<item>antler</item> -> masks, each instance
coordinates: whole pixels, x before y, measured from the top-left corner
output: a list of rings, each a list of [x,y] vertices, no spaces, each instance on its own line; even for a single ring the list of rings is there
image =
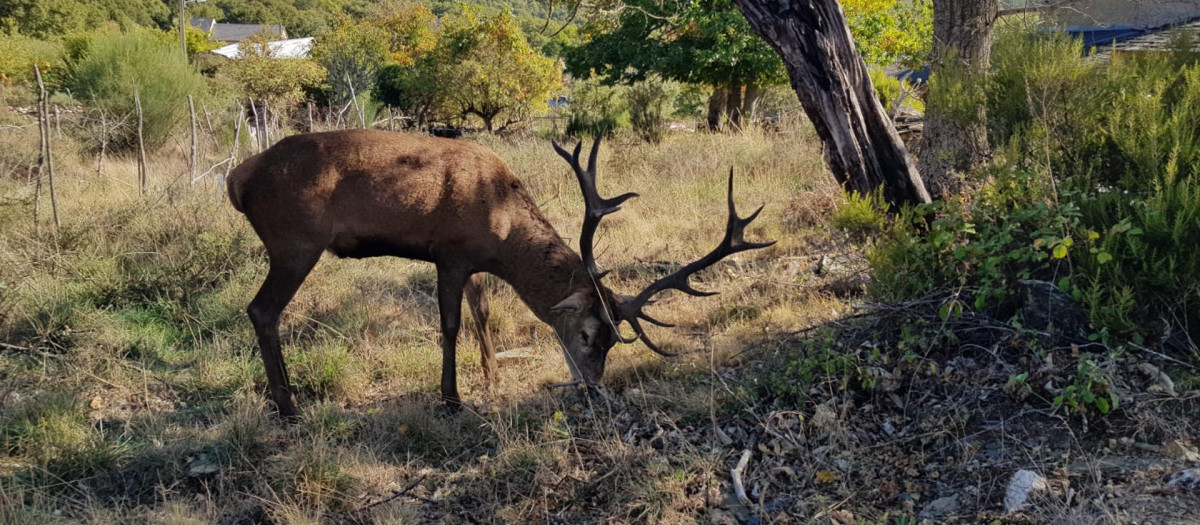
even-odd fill
[[[762,206],[745,219],[737,215],[733,194],[733,170],[731,166],[728,184],[728,217],[725,235],[720,245],[707,255],[654,282],[635,297],[620,301],[611,307],[618,318],[613,320],[608,308],[602,308],[604,320],[616,330],[618,339],[627,344],[641,339],[652,351],[665,356],[676,355],[662,350],[648,338],[640,323],[641,319],[660,327],[674,326],[654,319],[643,311],[644,307],[652,302],[655,295],[670,288],[698,297],[716,295],[716,293],[697,290],[691,286],[689,279],[692,275],[735,253],[768,247],[776,242],[750,243],[744,240],[744,230],[762,211]],[[555,151],[570,164],[579,182],[585,201],[585,216],[579,241],[580,254],[595,284],[599,285],[600,281],[608,272],[599,272],[594,258],[593,241],[596,228],[603,217],[620,210],[621,204],[639,194],[630,192],[608,199],[600,197],[596,188],[596,159],[601,140],[598,136],[591,148],[586,171],[579,163],[582,141],[569,153],[555,142],[551,142]],[[627,321],[638,336],[625,339],[616,328],[619,321]]]
[[[733,168],[731,167],[728,182],[728,217],[725,235],[721,243],[707,255],[654,282],[632,299],[619,303],[616,307],[621,320],[627,321],[646,346],[657,353],[668,356],[674,355],[661,350],[648,338],[640,324],[640,319],[661,327],[670,327],[674,325],[655,320],[643,310],[656,294],[669,289],[675,289],[693,296],[702,297],[714,295],[718,293],[697,290],[691,286],[689,279],[693,274],[713,265],[725,257],[740,252],[769,247],[776,242],[754,243],[745,242],[744,229],[762,212],[762,206],[746,218],[737,215],[733,194]]]
[[[586,171],[580,166],[579,159],[582,143],[577,144],[573,152],[569,154],[557,142],[551,141],[555,151],[571,165],[581,188],[585,202],[585,216],[579,241],[580,252],[591,276],[597,282],[609,272],[600,272],[596,265],[593,252],[593,240],[596,229],[600,221],[604,216],[620,210],[620,205],[630,198],[637,197],[637,193],[628,193],[609,199],[600,198],[596,185],[596,160],[601,139],[598,135],[592,146]]]

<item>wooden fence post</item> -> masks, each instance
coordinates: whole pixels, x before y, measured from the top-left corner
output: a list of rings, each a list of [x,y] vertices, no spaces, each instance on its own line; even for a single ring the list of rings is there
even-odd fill
[[[254,121],[255,141],[255,154],[262,152],[262,134],[259,115],[257,108],[252,98],[250,98],[249,101],[251,108]]]
[[[314,132],[313,117],[313,105],[311,101],[307,101],[308,131],[310,133]]]
[[[264,98],[261,103],[263,109],[264,129],[263,137],[264,141],[264,150],[270,148],[271,144],[270,135],[271,134],[272,120],[268,100]]]
[[[39,91],[39,124],[43,131],[43,154],[45,161],[48,185],[51,200],[52,214],[56,232],[61,228],[54,181],[52,145],[50,123],[50,113],[48,98],[39,68],[35,63],[34,68]]]
[[[145,196],[147,192],[146,153],[145,154],[143,131],[143,113],[138,88],[135,87],[134,95],[137,124],[138,154],[138,183],[141,195]]]
[[[192,185],[196,184],[197,158],[197,120],[194,105],[193,96],[189,93],[188,100],[190,118],[191,146],[189,160],[189,180]]]
[[[106,117],[106,113],[102,110],[100,113],[101,124],[100,129],[100,140],[101,146],[98,157],[96,172],[97,177],[102,176],[102,168],[106,151],[108,137],[108,133]]]
[[[240,135],[242,126],[243,116],[240,106],[239,111],[237,116],[235,126],[235,134],[231,151],[224,173],[218,185],[218,192],[223,185],[227,183],[228,177],[236,162],[237,155],[239,148]]]

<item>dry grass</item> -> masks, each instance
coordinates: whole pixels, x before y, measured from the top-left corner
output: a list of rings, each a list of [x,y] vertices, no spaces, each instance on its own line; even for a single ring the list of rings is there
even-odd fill
[[[590,521],[606,516],[628,522],[688,522],[716,496],[723,452],[692,447],[665,456],[619,435],[630,409],[663,430],[700,425],[732,400],[712,375],[752,344],[835,317],[841,308],[826,295],[804,292],[799,276],[811,268],[803,253],[822,233],[835,191],[810,130],[784,135],[678,135],[658,147],[619,141],[608,143],[601,156],[601,192],[638,191],[643,196],[607,221],[599,236],[600,263],[616,270],[612,286],[628,293],[653,278],[657,262],[679,263],[705,253],[720,237],[724,221],[724,180],[731,165],[737,174],[736,196],[744,211],[767,204],[750,237],[780,239],[779,245],[704,273],[702,286],[723,293],[706,301],[672,296],[655,308],[681,327],[656,336],[684,356],[666,362],[637,344],[610,353],[608,383],[619,406],[597,406],[573,393],[548,393],[541,386],[569,377],[552,336],[503,284],[492,299],[492,317],[501,350],[526,348],[532,359],[504,361],[496,385],[483,384],[475,343],[464,334],[459,355],[460,387],[472,408],[459,415],[445,415],[436,397],[439,362],[432,266],[404,260],[322,260],[284,315],[285,352],[306,413],[301,424],[286,427],[269,416],[262,394],[265,380],[243,310],[265,275],[265,256],[248,226],[210,181],[186,185],[184,158],[169,148],[150,159],[150,196],[138,196],[133,159],[114,158],[97,178],[93,160],[67,139],[57,166],[63,229],[53,233],[44,208],[41,237],[33,229],[33,187],[16,168],[36,146],[26,129],[0,135],[11,173],[0,181],[0,339],[8,344],[0,355],[0,521],[7,523],[195,523],[215,521],[293,523],[337,522]],[[502,156],[523,179],[552,222],[568,240],[579,230],[582,204],[573,178],[545,139],[479,139]],[[212,145],[206,158],[213,163],[224,155]]]
[[[523,349],[533,357],[503,361],[495,385],[483,382],[474,340],[462,336],[458,376],[469,410],[450,415],[438,402],[439,338],[432,266],[398,259],[322,260],[285,313],[281,334],[304,417],[292,426],[272,418],[264,397],[265,378],[244,308],[265,276],[266,259],[258,240],[211,180],[189,186],[182,154],[169,148],[150,159],[151,192],[140,197],[132,158],[113,159],[99,177],[87,149],[68,137],[87,133],[68,126],[58,162],[62,231],[52,230],[44,196],[41,235],[33,227],[34,186],[23,168],[36,153],[36,128],[0,127],[0,423],[0,524],[221,523],[731,523],[758,518],[765,522],[914,523],[935,499],[956,495],[959,519],[1085,522],[1200,512],[1194,500],[1159,496],[1156,474],[1181,463],[1161,459],[1136,474],[1113,472],[1112,459],[1142,466],[1139,449],[1197,435],[1196,371],[1175,375],[1178,398],[1148,391],[1147,380],[1132,371],[1112,383],[1123,395],[1120,413],[1090,421],[1051,408],[1044,392],[1013,395],[1012,376],[1033,371],[1030,392],[1074,372],[1069,358],[1054,361],[1001,322],[1008,339],[976,340],[930,329],[936,311],[847,319],[844,298],[862,290],[861,251],[830,223],[873,224],[870,208],[847,206],[824,169],[811,128],[782,134],[672,135],[658,148],[617,139],[602,151],[599,184],[603,195],[635,190],[643,195],[607,219],[598,236],[599,257],[617,291],[632,292],[669,266],[708,252],[724,228],[724,178],[732,165],[742,212],[767,204],[749,237],[781,241],[700,274],[698,287],[723,292],[709,299],[668,296],[654,308],[679,328],[654,332],[655,340],[683,355],[666,361],[638,345],[617,347],[609,356],[608,400],[541,388],[569,376],[551,331],[531,315],[508,286],[497,283],[491,316],[500,350]],[[545,139],[478,137],[516,170],[564,238],[576,236],[582,207],[575,181]],[[1036,468],[1079,492],[1073,500],[1057,492],[1026,516],[997,515],[1007,477],[1017,468]],[[744,448],[754,453],[744,479],[753,503],[731,505],[729,471]],[[831,278],[811,275],[822,255],[851,272]],[[227,145],[205,144],[208,165],[226,156]],[[1110,355],[1105,370],[1131,369],[1129,356]],[[0,109],[0,125],[21,125],[24,117]],[[821,323],[838,327],[796,334]]]

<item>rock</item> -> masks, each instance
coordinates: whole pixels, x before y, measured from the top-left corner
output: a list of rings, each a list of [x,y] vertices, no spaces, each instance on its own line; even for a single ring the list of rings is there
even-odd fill
[[[524,347],[525,348],[520,348],[499,352],[495,355],[496,359],[501,361],[506,360],[537,359],[541,357],[532,352],[530,348]]]
[[[194,458],[189,462],[188,473],[189,477],[197,478],[206,476],[217,472],[221,469],[218,464],[205,454],[203,454],[198,457]]]
[[[1191,468],[1180,471],[1170,476],[1167,484],[1178,489],[1187,491],[1200,492],[1200,467],[1195,468]]]
[[[1187,462],[1200,462],[1200,451],[1192,440],[1178,439],[1168,441],[1163,444],[1162,449],[1165,455],[1174,459]]]
[[[1086,313],[1076,305],[1069,295],[1050,282],[1034,280],[1019,280],[1018,283],[1024,290],[1023,304],[1020,309],[1024,327],[1039,331],[1052,333],[1070,338],[1086,339],[1089,323]]]
[[[1026,470],[1018,470],[1013,476],[1006,490],[1006,494],[1004,500],[1004,505],[1007,512],[1011,513],[1019,511],[1026,503],[1030,495],[1036,491],[1041,491],[1046,490],[1048,486],[1045,478],[1034,472]]]
[[[960,506],[957,495],[951,495],[933,500],[922,509],[920,515],[921,519],[938,520],[955,515],[959,512]]]
[[[104,408],[105,404],[103,398],[100,396],[95,396],[90,402],[89,407],[93,410],[100,410]]]

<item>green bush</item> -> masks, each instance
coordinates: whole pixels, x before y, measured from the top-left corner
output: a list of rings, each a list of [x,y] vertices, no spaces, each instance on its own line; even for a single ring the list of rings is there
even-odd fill
[[[665,131],[666,121],[672,110],[679,88],[677,84],[671,83],[656,77],[652,77],[631,86],[625,91],[625,99],[630,111],[630,120],[633,131],[644,141],[655,144],[660,143]]]
[[[596,136],[610,136],[627,117],[623,103],[622,88],[602,84],[596,81],[576,81],[572,90],[568,113],[567,134],[571,136],[591,135]]]
[[[124,33],[102,33],[93,35],[69,46],[71,54],[77,58],[71,71],[69,85],[77,97],[88,99],[95,105],[95,109],[121,118],[135,114],[134,91],[138,91],[144,115],[144,138],[147,148],[159,147],[167,140],[173,129],[188,117],[187,95],[204,96],[207,91],[203,77],[190,66],[177,48],[161,33],[150,30],[137,30]],[[129,126],[122,129],[109,145],[115,149],[131,149],[137,145],[136,126]]]
[[[1111,63],[1083,60],[1081,44],[1063,37],[1035,37],[1025,32],[999,36],[986,89],[989,129],[996,161],[978,174],[987,182],[971,202],[945,202],[908,211],[873,248],[870,258],[876,273],[871,290],[882,299],[902,300],[949,292],[966,292],[976,310],[994,312],[1011,297],[1019,278],[1053,281],[1089,310],[1093,323],[1101,331],[1124,338],[1161,333],[1165,321],[1200,337],[1200,260],[1191,252],[1200,241],[1200,106],[1200,66],[1185,52],[1118,58]]]
[[[53,84],[61,70],[63,50],[61,45],[20,35],[6,35],[0,32],[0,49],[4,50],[0,55],[0,86],[19,84],[33,85],[34,81],[33,65],[37,63],[45,80]]]
[[[891,112],[896,101],[900,99],[906,89],[911,93],[904,99],[903,104],[921,113],[925,112],[925,106],[923,101],[913,93],[917,88],[910,83],[890,76],[882,69],[871,67],[868,71],[876,93],[885,110]]]

